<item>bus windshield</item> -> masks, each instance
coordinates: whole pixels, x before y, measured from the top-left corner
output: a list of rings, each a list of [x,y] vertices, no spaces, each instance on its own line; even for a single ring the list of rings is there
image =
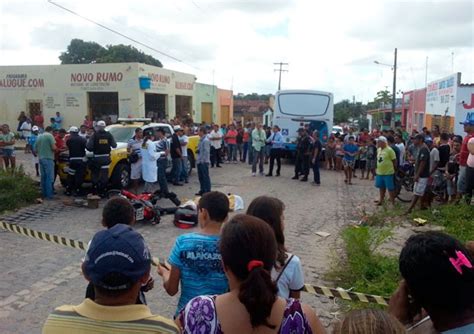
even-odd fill
[[[330,97],[326,95],[317,94],[309,93],[283,93],[278,95],[278,102],[281,113],[283,114],[295,116],[321,116],[326,114],[329,106],[330,101]]]

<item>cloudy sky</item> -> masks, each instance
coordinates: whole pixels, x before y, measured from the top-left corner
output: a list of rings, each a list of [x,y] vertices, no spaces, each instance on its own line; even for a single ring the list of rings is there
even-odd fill
[[[336,101],[354,96],[358,102],[372,100],[377,91],[393,85],[391,67],[374,64],[374,60],[388,64],[393,63],[393,51],[397,46],[399,60],[397,90],[405,91],[425,86],[426,60],[428,56],[428,82],[461,71],[463,83],[474,82],[474,2],[470,0],[401,1],[363,0],[353,1],[275,0],[55,0],[55,2],[177,58],[178,62],[140,46],[135,46],[161,60],[166,68],[195,74],[200,82],[214,83],[221,87],[244,93],[273,93],[277,90],[278,76],[272,63],[281,61],[289,63],[288,72],[282,75],[282,89],[316,89],[334,92]],[[125,39],[62,10],[44,0],[2,0],[0,4],[0,65],[45,64],[59,64],[58,55],[65,50],[72,37],[104,44],[135,44]]]

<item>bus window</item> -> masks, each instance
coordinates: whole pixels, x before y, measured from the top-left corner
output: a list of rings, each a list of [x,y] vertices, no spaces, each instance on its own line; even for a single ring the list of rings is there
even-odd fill
[[[278,102],[280,110],[282,114],[297,116],[321,116],[327,113],[329,105],[330,100],[329,96],[325,95],[305,93],[283,93],[278,95]]]

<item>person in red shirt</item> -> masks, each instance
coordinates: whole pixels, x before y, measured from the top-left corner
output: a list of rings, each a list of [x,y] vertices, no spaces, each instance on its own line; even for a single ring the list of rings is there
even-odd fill
[[[93,128],[93,122],[90,118],[90,116],[86,115],[84,121],[83,120],[83,125],[85,125],[87,129]]]
[[[225,141],[227,142],[228,148],[228,163],[234,162],[235,165],[237,162],[237,132],[234,125],[232,124],[231,124],[225,136]]]
[[[38,113],[34,116],[33,123],[34,121],[34,125],[38,126],[40,129],[44,129],[44,117],[40,114],[42,113]]]
[[[464,125],[464,131],[468,134],[464,138],[462,143],[460,152],[459,157],[459,166],[460,166],[459,170],[457,186],[458,196],[459,200],[462,196],[462,195],[466,193],[466,181],[467,161],[469,154],[468,146],[467,145],[469,140],[474,137],[474,119],[467,119],[463,122],[460,123]]]

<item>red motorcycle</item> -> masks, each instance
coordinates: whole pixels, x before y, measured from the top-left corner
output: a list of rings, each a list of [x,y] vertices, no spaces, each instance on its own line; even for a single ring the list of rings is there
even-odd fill
[[[181,203],[175,193],[170,193],[164,196],[158,191],[150,193],[135,194],[126,190],[110,190],[108,193],[109,198],[116,196],[120,196],[130,201],[135,210],[135,221],[147,221],[154,225],[159,224],[163,215],[168,214],[174,214]],[[157,205],[157,201],[163,197],[171,200],[176,206],[168,208],[164,208]]]

